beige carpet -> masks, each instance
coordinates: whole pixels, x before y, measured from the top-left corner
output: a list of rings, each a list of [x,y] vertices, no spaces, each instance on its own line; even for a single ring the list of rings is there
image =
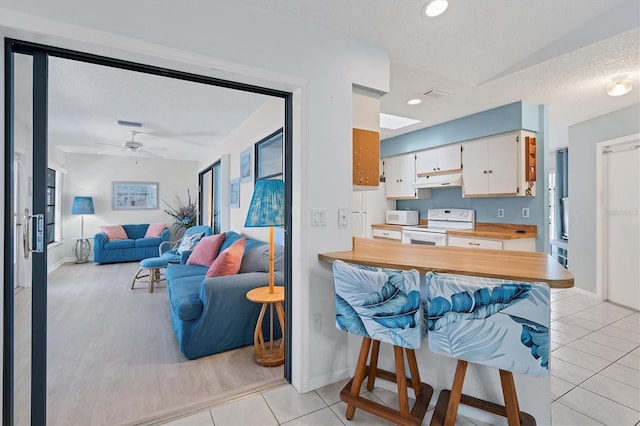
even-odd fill
[[[230,396],[273,384],[283,379],[283,367],[265,368],[253,363],[253,346],[190,361],[181,354],[171,327],[165,282],[160,283],[153,294],[147,293],[146,282],[139,282],[134,290],[130,290],[131,280],[138,266],[137,262],[111,265],[65,264],[49,275],[48,308],[48,350],[47,423],[54,425],[107,425],[143,422],[215,403]],[[31,292],[27,289],[16,295],[16,312],[29,311],[20,306],[30,303]],[[26,377],[26,365],[16,369],[16,389],[26,389],[26,383],[18,383]],[[16,329],[29,326],[23,316]],[[16,421],[25,420],[17,406]]]

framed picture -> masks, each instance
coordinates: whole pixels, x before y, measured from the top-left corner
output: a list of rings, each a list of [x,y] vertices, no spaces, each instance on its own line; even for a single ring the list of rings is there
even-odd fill
[[[112,210],[146,210],[158,208],[158,183],[152,182],[112,182]]]
[[[230,193],[229,198],[230,202],[229,207],[232,208],[240,208],[240,178],[230,180]]]
[[[251,152],[253,148],[249,147],[242,152],[240,156],[240,178],[242,183],[245,183],[251,181],[251,173],[252,169],[251,160]]]

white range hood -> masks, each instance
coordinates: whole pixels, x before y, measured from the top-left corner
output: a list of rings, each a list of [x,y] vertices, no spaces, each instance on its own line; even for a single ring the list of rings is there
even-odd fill
[[[417,188],[437,188],[460,187],[462,186],[462,173],[449,173],[447,174],[443,174],[420,177],[417,177],[413,187]]]

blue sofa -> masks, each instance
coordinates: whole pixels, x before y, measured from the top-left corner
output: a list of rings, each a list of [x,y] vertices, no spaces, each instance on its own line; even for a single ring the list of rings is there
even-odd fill
[[[123,262],[137,261],[148,258],[159,256],[159,247],[162,242],[170,240],[170,230],[166,229],[162,232],[160,237],[154,237],[144,238],[145,234],[150,224],[127,224],[129,225],[122,225],[129,239],[121,240],[108,241],[106,234],[102,231],[94,235],[94,262],[99,264]]]
[[[206,278],[208,267],[195,265],[179,264],[171,264],[167,267],[166,274],[171,321],[181,352],[190,360],[253,344],[254,332],[261,305],[250,301],[245,297],[248,291],[257,287],[268,286],[269,274],[269,244],[264,242],[247,238],[241,267],[238,274],[220,277]],[[284,277],[284,255],[282,247],[277,247],[275,255],[275,285],[283,285]],[[230,230],[219,252],[221,252],[242,236]],[[281,331],[277,319],[274,319],[274,339],[281,338]],[[263,333],[265,340],[269,340],[269,320],[263,322]]]

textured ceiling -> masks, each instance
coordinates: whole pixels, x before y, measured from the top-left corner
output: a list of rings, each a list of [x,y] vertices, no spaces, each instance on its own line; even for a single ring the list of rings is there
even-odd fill
[[[134,155],[172,159],[199,160],[207,148],[224,138],[269,98],[265,96],[170,78],[57,58],[51,58],[49,74],[49,140],[65,152],[102,153],[113,155]],[[131,139],[129,129],[141,132],[134,138],[144,144],[142,153],[121,152],[119,146]],[[116,124],[118,120],[138,122],[143,124],[142,128],[123,127]]]
[[[566,137],[566,126],[640,102],[640,0],[451,0],[446,14],[434,19],[423,19],[419,14],[427,0],[241,0],[266,15],[277,14],[337,32],[389,51],[391,60],[390,92],[381,98],[381,111],[421,120],[418,124],[394,131],[382,130],[383,139],[520,100],[549,106],[550,129],[563,128]],[[100,143],[120,145],[130,138],[127,129],[117,126],[116,119],[143,122],[142,134],[136,137],[151,153],[167,158],[199,159],[203,149],[224,137],[268,98],[262,96],[131,72],[53,59],[50,74],[50,140],[68,151],[97,153],[113,149]],[[606,96],[605,87],[612,77],[626,73],[633,82],[634,90],[626,96],[615,98]],[[421,105],[409,106],[405,102],[431,88],[436,88],[449,92],[449,96],[436,100],[424,97]],[[561,130],[559,138],[551,134],[550,145],[563,144]]]
[[[381,98],[382,112],[418,119],[421,123],[396,131],[382,130],[382,137],[386,138],[519,100],[549,105],[549,118],[552,123],[566,126],[621,108],[640,101],[640,2],[636,0],[449,0],[450,7],[441,17],[424,20],[419,14],[427,0],[268,0],[242,0],[253,6],[326,28],[388,50],[392,61],[390,93]],[[636,87],[631,94],[618,98],[608,98],[604,88],[613,76],[620,74],[628,74]],[[422,97],[424,102],[417,106],[406,106],[406,101],[434,87],[450,93],[447,97],[436,100]]]

